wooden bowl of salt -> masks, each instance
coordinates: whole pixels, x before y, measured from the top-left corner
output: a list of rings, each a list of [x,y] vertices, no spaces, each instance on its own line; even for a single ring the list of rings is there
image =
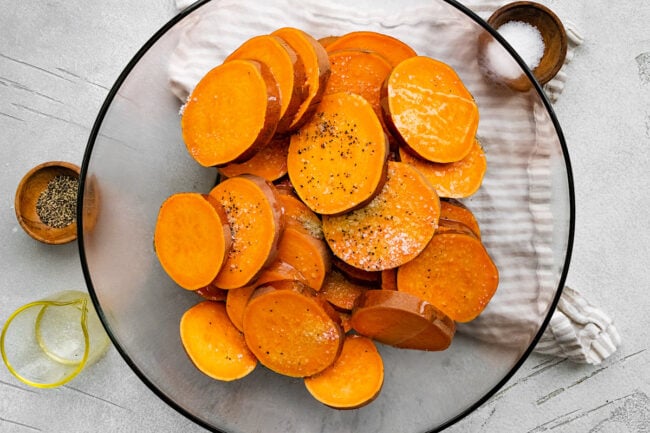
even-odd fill
[[[567,37],[565,29],[562,23],[555,13],[545,6],[538,3],[527,1],[518,1],[504,5],[498,9],[488,18],[487,23],[495,29],[511,46],[526,64],[540,85],[544,85],[556,75],[564,63],[567,50]],[[511,88],[518,91],[527,91],[533,86],[528,78],[517,65],[503,66],[505,62],[514,60],[503,58],[506,50],[490,49],[490,44],[497,44],[496,39],[481,40],[481,49],[483,57],[493,57],[487,59],[487,63],[493,66],[490,73],[499,77]]]
[[[38,165],[25,174],[18,186],[15,198],[15,211],[18,222],[28,235],[41,242],[54,245],[67,243],[76,239],[77,235],[76,212],[77,192],[80,170],[78,166],[67,162],[59,161],[52,161]]]

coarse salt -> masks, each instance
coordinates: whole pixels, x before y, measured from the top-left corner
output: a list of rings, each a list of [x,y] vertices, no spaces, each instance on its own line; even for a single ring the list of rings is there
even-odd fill
[[[510,21],[500,26],[497,30],[506,40],[519,55],[529,68],[533,70],[538,66],[545,50],[545,45],[541,34],[537,27],[521,21]],[[502,77],[512,79],[518,78],[522,73],[521,69],[515,61],[503,47],[495,40],[488,44],[486,53],[491,71]]]

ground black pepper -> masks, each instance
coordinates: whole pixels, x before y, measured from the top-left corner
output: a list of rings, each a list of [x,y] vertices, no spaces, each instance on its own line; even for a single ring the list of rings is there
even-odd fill
[[[36,212],[43,223],[53,228],[63,228],[73,223],[76,218],[76,208],[78,188],[78,180],[72,176],[64,175],[58,175],[51,179],[46,188],[39,196],[36,205]]]

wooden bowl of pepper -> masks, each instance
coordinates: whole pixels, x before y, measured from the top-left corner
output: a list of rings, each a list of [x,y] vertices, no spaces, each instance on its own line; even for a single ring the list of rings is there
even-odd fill
[[[43,163],[33,168],[23,177],[18,186],[15,198],[15,212],[19,223],[28,235],[41,242],[49,244],[63,244],[75,240],[77,236],[76,211],[77,207],[77,193],[80,169],[76,164],[60,161],[52,161]]]

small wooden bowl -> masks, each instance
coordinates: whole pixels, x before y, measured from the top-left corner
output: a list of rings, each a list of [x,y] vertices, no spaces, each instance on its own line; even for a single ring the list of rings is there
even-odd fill
[[[43,223],[37,213],[36,205],[40,195],[47,187],[48,183],[56,176],[63,175],[79,179],[80,168],[72,163],[57,161],[51,161],[39,165],[30,170],[22,179],[18,186],[15,198],[15,210],[18,221],[27,234],[38,241],[49,244],[63,244],[75,240],[77,236],[77,225],[75,221],[63,228],[54,228]]]
[[[556,75],[564,63],[567,50],[567,37],[565,29],[562,23],[555,13],[545,6],[538,3],[527,1],[518,1],[504,5],[498,9],[488,18],[487,23],[498,31],[499,27],[508,22],[519,21],[532,25],[538,29],[544,41],[544,53],[537,67],[531,70],[539,84],[544,85]],[[508,80],[506,84],[515,90],[526,91],[532,86],[529,80],[524,74],[516,80]]]

